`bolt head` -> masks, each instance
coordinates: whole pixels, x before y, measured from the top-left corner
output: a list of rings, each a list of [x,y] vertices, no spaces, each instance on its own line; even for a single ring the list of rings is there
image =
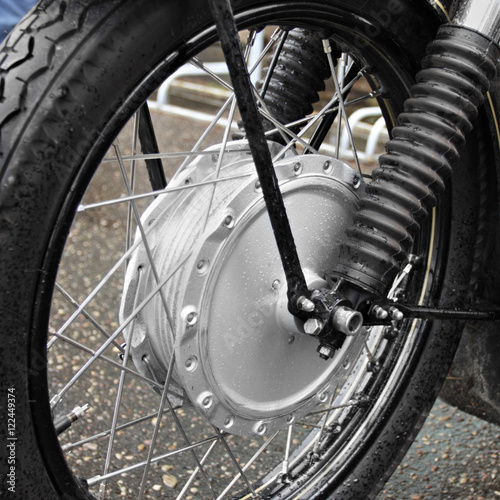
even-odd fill
[[[372,314],[374,315],[376,319],[382,320],[387,318],[389,314],[387,311],[380,306],[379,305],[375,305],[372,310]]]
[[[321,359],[327,360],[333,357],[334,353],[335,353],[334,349],[331,348],[325,345],[320,345],[318,349],[318,352]]]
[[[389,309],[389,313],[392,319],[399,321],[403,319],[404,318],[404,314],[398,309],[396,307],[392,307]]]
[[[313,301],[304,296],[301,296],[297,301],[297,305],[299,309],[304,311],[307,312],[313,312],[315,308],[315,305]]]
[[[318,335],[321,331],[323,327],[323,323],[320,319],[316,318],[309,318],[304,324],[304,330],[306,334],[314,336]]]

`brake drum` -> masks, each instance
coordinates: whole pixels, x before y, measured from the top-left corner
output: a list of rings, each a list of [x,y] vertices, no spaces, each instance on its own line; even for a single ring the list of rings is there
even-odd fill
[[[149,251],[155,264],[153,268],[139,231],[136,236],[135,249],[128,264],[120,313],[121,322],[134,315],[125,333],[132,358],[138,370],[149,378],[163,384],[171,366],[172,375],[169,387],[169,398],[173,404],[191,403],[214,425],[238,435],[268,434],[299,420],[341,387],[363,348],[364,334],[348,338],[332,359],[325,361],[317,355],[318,340],[305,334],[301,323],[287,311],[287,284],[247,141],[236,141],[228,144],[221,162],[217,147],[204,151],[170,181],[167,192],[158,197],[147,209],[141,220],[147,235]],[[347,164],[323,155],[289,155],[274,164],[303,270],[310,289],[325,286],[324,277],[334,266],[345,229],[351,224],[363,186],[358,175]],[[272,156],[280,150],[281,145],[270,143]]]

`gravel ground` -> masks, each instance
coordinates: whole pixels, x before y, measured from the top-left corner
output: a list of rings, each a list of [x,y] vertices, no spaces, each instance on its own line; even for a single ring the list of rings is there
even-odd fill
[[[467,414],[449,405],[438,399],[416,440],[382,492],[377,496],[377,500],[391,499],[412,500],[436,499],[443,500],[482,500],[500,498],[499,456],[500,452],[500,427]]]

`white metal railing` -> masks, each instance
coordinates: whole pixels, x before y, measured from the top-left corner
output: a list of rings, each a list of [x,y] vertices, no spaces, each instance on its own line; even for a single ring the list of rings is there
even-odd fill
[[[357,110],[349,115],[350,128],[357,140],[357,153],[360,161],[369,162],[375,161],[381,144],[388,139],[385,122],[379,107],[365,107]],[[150,108],[178,116],[187,118],[206,123],[212,123],[214,115],[189,108],[172,105],[169,101],[172,87],[178,79],[188,76],[202,76],[207,74],[204,68],[189,63],[183,66],[163,82],[158,91],[155,101],[149,101]],[[344,125],[341,136],[339,147],[339,157],[343,159],[352,159],[349,134]],[[227,65],[223,62],[204,63],[205,68],[220,77],[228,76]],[[262,50],[264,43],[263,33],[260,33],[256,38],[254,46],[250,54],[250,67],[254,64]],[[195,90],[206,89],[208,95],[213,94],[209,86],[202,83],[197,85],[188,85]],[[326,143],[320,148],[326,153],[335,154],[335,145]],[[261,78],[261,68],[259,67],[252,73],[252,80],[255,82]],[[226,119],[220,119],[219,124],[224,127],[227,123]],[[232,123],[233,128],[237,128],[236,124]],[[201,91],[200,96],[205,93]],[[359,145],[364,145],[360,149]]]

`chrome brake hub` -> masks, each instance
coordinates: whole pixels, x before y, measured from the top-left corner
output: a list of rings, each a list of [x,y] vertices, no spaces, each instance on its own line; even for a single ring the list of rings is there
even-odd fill
[[[247,142],[237,141],[229,144],[220,163],[217,147],[204,151],[186,168],[174,176],[169,185],[170,192],[158,197],[141,217],[160,282],[156,280],[139,234],[136,238],[137,247],[128,264],[120,315],[124,322],[142,302],[147,302],[125,331],[132,358],[140,372],[161,384],[165,381],[170,364],[174,362],[169,396],[174,403],[190,402],[216,426],[239,435],[268,434],[300,419],[318,405],[327,401],[335,388],[342,384],[363,348],[363,334],[349,337],[332,360],[320,361],[316,352],[318,341],[304,332],[304,326],[288,312],[286,281]],[[340,239],[352,221],[362,187],[359,178],[350,167],[341,162],[322,155],[289,155],[274,164],[309,289],[325,288],[324,274],[331,270],[338,255]],[[273,157],[280,149],[281,145],[270,143]],[[166,310],[158,290],[160,286],[168,306]]]

